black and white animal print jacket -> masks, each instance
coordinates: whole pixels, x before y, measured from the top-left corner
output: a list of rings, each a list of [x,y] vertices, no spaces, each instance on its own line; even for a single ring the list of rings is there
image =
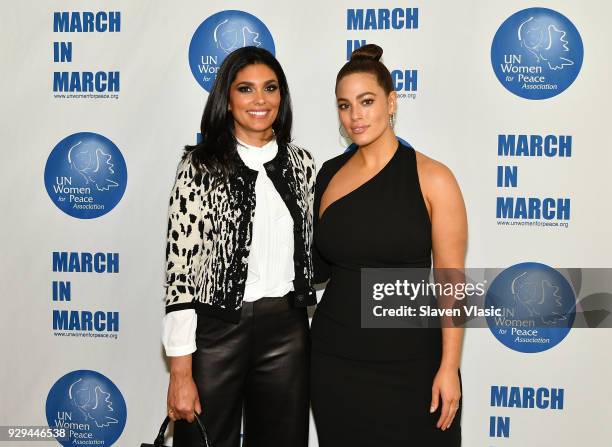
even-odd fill
[[[198,173],[188,157],[179,163],[175,184],[172,191],[169,206],[166,257],[166,313],[183,309],[193,308],[198,312],[231,322],[239,322],[248,270],[248,260],[252,234],[252,223],[255,211],[255,183],[258,173],[248,168],[236,153],[237,172],[225,182],[216,180],[208,172]],[[279,145],[277,157],[264,164],[266,172],[289,210],[294,222],[294,263],[295,271],[293,300],[296,307],[316,304],[316,296],[312,284],[313,271],[311,257],[312,223],[315,177],[315,165],[311,154],[303,148],[290,144],[284,148]]]

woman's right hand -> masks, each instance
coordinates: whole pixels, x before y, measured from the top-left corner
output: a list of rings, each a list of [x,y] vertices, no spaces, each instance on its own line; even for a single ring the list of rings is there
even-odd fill
[[[172,421],[183,419],[193,423],[194,420],[194,412],[198,414],[202,412],[197,388],[192,376],[191,359],[191,354],[183,356],[170,357],[170,376],[167,399],[168,415]]]

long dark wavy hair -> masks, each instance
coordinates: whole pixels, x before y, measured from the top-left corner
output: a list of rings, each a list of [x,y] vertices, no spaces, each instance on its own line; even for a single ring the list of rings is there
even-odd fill
[[[292,114],[290,95],[286,77],[280,64],[274,56],[265,49],[250,46],[238,49],[229,54],[220,66],[216,79],[205,106],[200,126],[202,138],[198,144],[191,146],[185,146],[184,158],[191,156],[191,161],[198,172],[207,171],[214,175],[227,178],[235,172],[237,156],[235,129],[233,115],[228,109],[231,84],[235,81],[237,73],[248,65],[257,64],[264,64],[274,71],[278,81],[281,98],[278,114],[272,126],[279,148],[287,145],[291,140]]]

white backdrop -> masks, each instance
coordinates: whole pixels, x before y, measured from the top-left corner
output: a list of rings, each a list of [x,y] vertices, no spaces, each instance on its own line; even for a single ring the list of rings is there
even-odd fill
[[[3,220],[1,345],[2,352],[0,425],[47,425],[46,406],[57,413],[62,405],[54,403],[66,389],[50,391],[58,380],[72,371],[89,370],[100,373],[117,388],[128,410],[121,414],[117,391],[108,384],[115,420],[93,432],[109,446],[112,430],[126,423],[115,446],[132,446],[151,441],[164,415],[168,372],[160,341],[167,200],[182,145],[194,143],[207,93],[190,72],[188,50],[195,29],[213,13],[234,9],[250,13],[263,22],[273,37],[277,56],[286,71],[294,103],[294,141],[312,151],[319,164],[344,150],[346,143],[339,137],[333,90],[336,73],[346,59],[347,40],[363,39],[384,47],[384,61],[390,69],[418,70],[418,84],[400,100],[395,132],[420,151],[450,166],[461,185],[468,210],[470,233],[467,266],[504,268],[530,260],[556,267],[609,267],[612,248],[609,171],[612,155],[609,138],[610,18],[612,6],[604,1],[418,1],[404,3],[376,0],[287,2],[257,1],[38,1],[6,2],[0,21],[3,67],[0,73],[2,137]],[[473,329],[466,333],[462,365],[464,404],[462,423],[464,446],[540,446],[608,445],[612,435],[609,379],[612,375],[610,330],[573,329],[559,345],[528,355],[502,345],[488,329]],[[584,59],[577,78],[567,90],[549,99],[530,100],[512,94],[496,79],[491,60],[491,42],[501,24],[517,11],[537,6],[553,9],[572,21],[583,41]],[[128,179],[95,193],[99,198],[125,187],[123,197],[109,213],[86,220],[60,211],[45,189],[45,168],[52,149],[66,137],[82,132],[94,132],[111,140],[124,157]],[[500,225],[495,213],[497,196],[572,198],[568,227],[514,226]],[[498,134],[572,135],[571,158],[498,157]],[[54,72],[120,72],[118,98],[66,98],[53,91]],[[563,388],[563,409],[491,407],[491,386]],[[409,29],[347,30],[347,8],[418,8],[418,24]],[[53,32],[55,11],[120,11],[120,29],[115,32]],[[52,252],[119,253],[119,272],[109,273],[53,271]],[[58,330],[53,327],[53,310],[118,312],[119,330]],[[496,168],[503,164],[518,166],[518,187],[511,190],[496,187]],[[508,437],[490,437],[489,417],[510,417]],[[54,62],[53,42],[72,42],[72,62]],[[52,281],[70,281],[71,301],[53,301]],[[312,426],[310,445],[316,446],[316,430]],[[517,218],[506,221],[537,221]]]

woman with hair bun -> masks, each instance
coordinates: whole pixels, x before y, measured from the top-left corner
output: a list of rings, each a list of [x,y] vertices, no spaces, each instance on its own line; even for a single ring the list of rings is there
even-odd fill
[[[337,75],[335,91],[341,127],[355,144],[353,149],[324,163],[317,177],[314,208],[314,255],[315,283],[329,282],[312,320],[311,399],[320,447],[351,446],[461,446],[461,381],[459,369],[463,328],[366,329],[361,326],[361,268],[420,268],[427,272],[432,267],[460,269],[464,267],[467,236],[466,212],[459,186],[447,167],[398,141],[393,129],[397,103],[390,72],[379,60],[383,51],[379,46],[369,44],[357,49]]]

